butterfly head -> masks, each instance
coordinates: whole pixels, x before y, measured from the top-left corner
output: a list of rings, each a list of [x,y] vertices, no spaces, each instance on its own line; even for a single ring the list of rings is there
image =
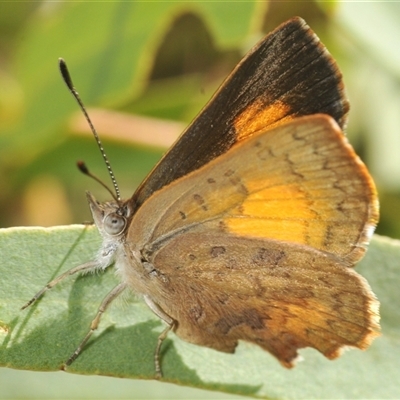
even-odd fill
[[[103,237],[114,238],[122,236],[125,232],[128,225],[128,221],[133,214],[129,202],[115,201],[100,203],[95,198],[90,192],[87,192],[87,197],[94,221],[99,231]]]

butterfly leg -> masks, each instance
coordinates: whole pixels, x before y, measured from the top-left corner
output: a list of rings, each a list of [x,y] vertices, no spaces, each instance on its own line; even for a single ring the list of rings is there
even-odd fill
[[[69,366],[78,356],[93,333],[97,329],[102,315],[106,310],[110,304],[126,287],[126,283],[120,283],[110,292],[108,294],[103,300],[99,308],[95,317],[91,322],[90,329],[80,344],[74,352],[66,362],[64,366]]]
[[[21,307],[22,310],[26,308],[32,304],[41,297],[44,293],[52,288],[61,281],[65,278],[79,272],[81,272],[93,269],[93,268],[97,267],[97,262],[93,261],[91,261],[73,268],[58,276],[50,282],[37,293],[35,295],[32,299],[28,301],[25,305]]]
[[[158,338],[157,344],[154,356],[155,367],[156,377],[158,379],[162,377],[162,373],[160,361],[160,355],[161,347],[163,342],[166,338],[169,331],[173,329],[175,325],[175,321],[168,315],[155,303],[153,301],[148,295],[144,295],[144,299],[146,303],[153,312],[168,325],[161,333]]]

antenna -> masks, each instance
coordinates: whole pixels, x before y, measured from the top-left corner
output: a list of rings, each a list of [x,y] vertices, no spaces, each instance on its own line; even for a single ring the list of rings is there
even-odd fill
[[[78,161],[77,164],[78,169],[84,174],[88,176],[96,181],[106,189],[117,202],[118,202],[119,198],[118,200],[115,195],[107,185],[100,179],[89,171],[88,167],[86,165],[83,161]]]
[[[59,66],[62,77],[68,88],[78,103],[90,127],[103,158],[109,173],[113,186],[115,190],[115,196],[112,192],[108,187],[97,178],[91,174],[83,163],[78,163],[78,168],[84,173],[92,177],[97,181],[101,183],[111,194],[114,199],[118,202],[121,200],[120,193],[116,180],[109,161],[103,148],[102,144],[95,128],[76,89],[75,89],[66,64],[62,58],[59,58]]]

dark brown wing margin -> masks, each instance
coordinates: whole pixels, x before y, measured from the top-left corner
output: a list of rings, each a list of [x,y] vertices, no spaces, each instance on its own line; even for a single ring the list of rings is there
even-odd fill
[[[131,200],[133,208],[137,209],[153,193],[173,181],[206,164],[211,160],[224,153],[236,142],[252,134],[251,128],[239,133],[234,123],[251,108],[251,120],[256,119],[257,129],[264,129],[271,125],[271,119],[265,117],[265,110],[279,104],[280,108],[278,121],[283,118],[320,113],[331,115],[343,129],[349,107],[343,88],[342,77],[335,62],[318,38],[301,18],[294,18],[281,25],[267,36],[251,50],[228,77],[210,101],[155,167],[135,193]]]

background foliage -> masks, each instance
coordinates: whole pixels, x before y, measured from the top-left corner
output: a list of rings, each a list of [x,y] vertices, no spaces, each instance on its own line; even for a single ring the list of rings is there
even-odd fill
[[[61,81],[57,67],[57,60],[61,55],[67,61],[75,83],[87,106],[101,109],[90,113],[100,133],[124,195],[129,196],[162,154],[166,146],[196,114],[249,47],[264,34],[295,14],[302,16],[317,33],[338,62],[343,73],[351,104],[350,121],[347,132],[350,140],[369,167],[378,185],[382,207],[382,218],[377,232],[400,238],[399,156],[400,140],[400,77],[399,66],[400,8],[398,3],[296,2],[186,2],[43,2],[0,3],[0,226],[31,225],[51,226],[80,222],[91,219],[83,191],[90,189],[98,199],[105,199],[103,190],[78,172],[74,166],[75,160],[84,159],[95,173],[106,176],[98,151],[84,125],[80,125],[77,107]],[[16,394],[23,388],[4,378],[8,386],[1,385],[3,393]],[[104,110],[118,111],[110,127],[110,116]],[[11,370],[1,370],[0,378],[8,376]],[[39,396],[43,399],[51,391],[47,390]],[[138,119],[137,115],[150,117],[146,120]],[[135,142],[126,140],[135,136]]]

